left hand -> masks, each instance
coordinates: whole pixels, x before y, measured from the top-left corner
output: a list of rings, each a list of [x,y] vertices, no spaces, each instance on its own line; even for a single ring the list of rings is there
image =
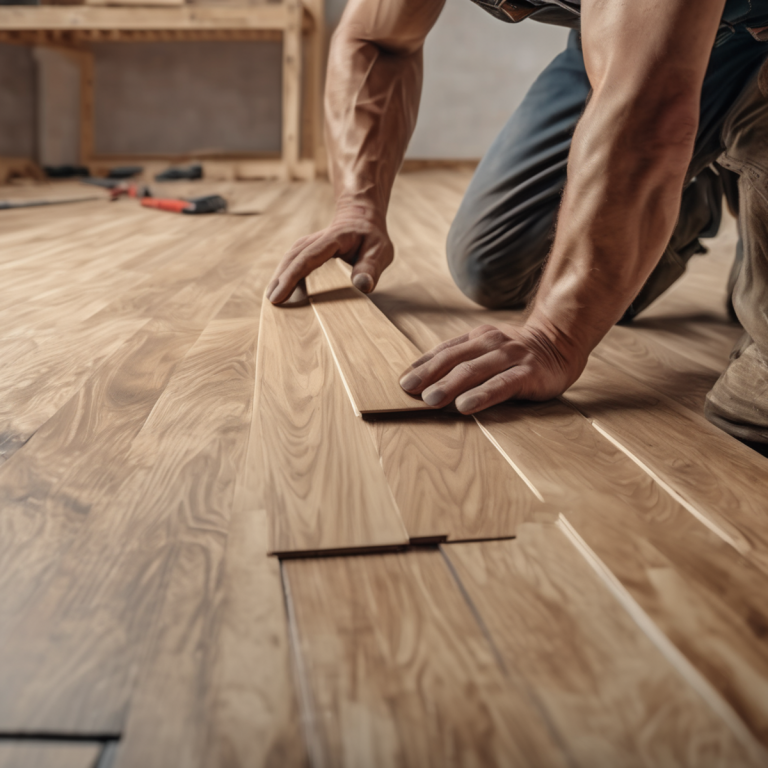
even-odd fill
[[[416,361],[400,380],[402,388],[412,394],[420,394],[429,406],[442,407],[455,400],[457,409],[464,414],[474,413],[509,399],[546,400],[562,394],[580,375],[586,363],[586,356],[563,353],[553,338],[542,329],[528,326],[499,328],[489,325],[483,325],[464,335],[442,343]]]

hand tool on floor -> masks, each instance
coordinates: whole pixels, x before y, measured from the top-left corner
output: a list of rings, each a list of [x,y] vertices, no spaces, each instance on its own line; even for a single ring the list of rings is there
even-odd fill
[[[155,176],[155,181],[190,180],[202,179],[203,175],[203,168],[201,164],[196,163],[185,167],[169,167],[166,171],[159,173]]]
[[[142,185],[138,185],[125,182],[122,182],[114,186],[110,187],[110,200],[114,201],[124,196],[137,199],[148,198],[152,196],[149,187]]]
[[[24,208],[56,205],[99,200],[103,200],[103,197],[92,196],[87,197],[38,200],[12,201],[0,201],[0,210],[7,210]]]
[[[227,201],[219,195],[210,195],[202,197],[187,199],[171,199],[148,197],[143,197],[140,201],[142,206],[172,212],[188,214],[201,214],[214,213],[227,210]]]

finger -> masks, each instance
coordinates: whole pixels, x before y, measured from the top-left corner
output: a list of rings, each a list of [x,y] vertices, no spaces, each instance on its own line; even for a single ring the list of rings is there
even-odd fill
[[[286,268],[279,278],[277,284],[268,296],[269,300],[274,304],[279,304],[290,296],[299,280],[303,279],[315,269],[333,257],[339,251],[339,245],[337,239],[332,237],[321,237],[302,251]]]
[[[487,325],[483,325],[477,327],[471,331],[462,335],[446,341],[438,345],[413,362],[411,366],[403,373],[405,375],[412,370],[422,365],[433,358],[439,353],[446,349],[463,343],[470,339],[472,339],[489,332],[498,330],[493,326]]]
[[[485,334],[473,339],[467,335],[466,340],[443,348],[425,362],[406,374],[400,381],[401,387],[412,394],[418,394],[442,378],[458,365],[466,361],[479,358],[499,345],[499,340],[494,334]]]
[[[433,407],[442,407],[450,403],[460,395],[482,384],[510,367],[510,358],[507,350],[497,348],[476,358],[465,360],[458,364],[443,377],[423,391],[422,396],[424,402]]]
[[[465,342],[470,338],[468,333],[461,336],[446,341],[435,347],[412,363],[402,376],[404,376],[433,358],[438,353],[449,348]]]
[[[523,390],[525,374],[522,367],[512,367],[496,375],[481,385],[462,394],[456,400],[457,409],[464,414],[472,414],[507,400],[518,397]]]
[[[318,240],[323,235],[322,231],[305,236],[295,242],[282,258],[277,266],[267,287],[266,292],[268,298],[277,285],[280,277],[290,264],[305,248]]]
[[[390,240],[376,238],[373,242],[367,241],[360,250],[360,255],[356,261],[352,271],[352,284],[364,293],[369,293],[373,291],[383,271],[393,262],[394,250]]]

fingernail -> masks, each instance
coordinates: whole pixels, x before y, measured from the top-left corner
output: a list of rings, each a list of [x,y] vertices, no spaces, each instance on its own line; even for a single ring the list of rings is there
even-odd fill
[[[370,293],[373,289],[374,286],[372,277],[366,273],[357,273],[352,279],[353,286],[364,293]]]
[[[271,303],[276,295],[277,295],[279,287],[279,280],[275,279],[270,282],[267,288],[267,298]]]
[[[423,393],[422,398],[427,405],[436,406],[445,398],[445,393],[442,389],[436,388]]]
[[[421,384],[422,380],[420,377],[413,372],[411,372],[404,376],[400,379],[400,385],[404,390],[408,391],[416,389]]]
[[[456,406],[460,412],[465,413],[473,411],[482,404],[485,399],[484,397],[477,395],[469,395],[465,397],[461,397],[456,400]]]

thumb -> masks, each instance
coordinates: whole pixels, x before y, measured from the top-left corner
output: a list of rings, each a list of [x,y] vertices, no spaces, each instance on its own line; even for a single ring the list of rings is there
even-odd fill
[[[361,249],[361,253],[354,265],[351,276],[352,283],[356,288],[364,293],[371,293],[375,288],[384,269],[392,263],[394,255],[394,249],[392,243],[387,239],[378,239],[374,242],[366,242]]]

